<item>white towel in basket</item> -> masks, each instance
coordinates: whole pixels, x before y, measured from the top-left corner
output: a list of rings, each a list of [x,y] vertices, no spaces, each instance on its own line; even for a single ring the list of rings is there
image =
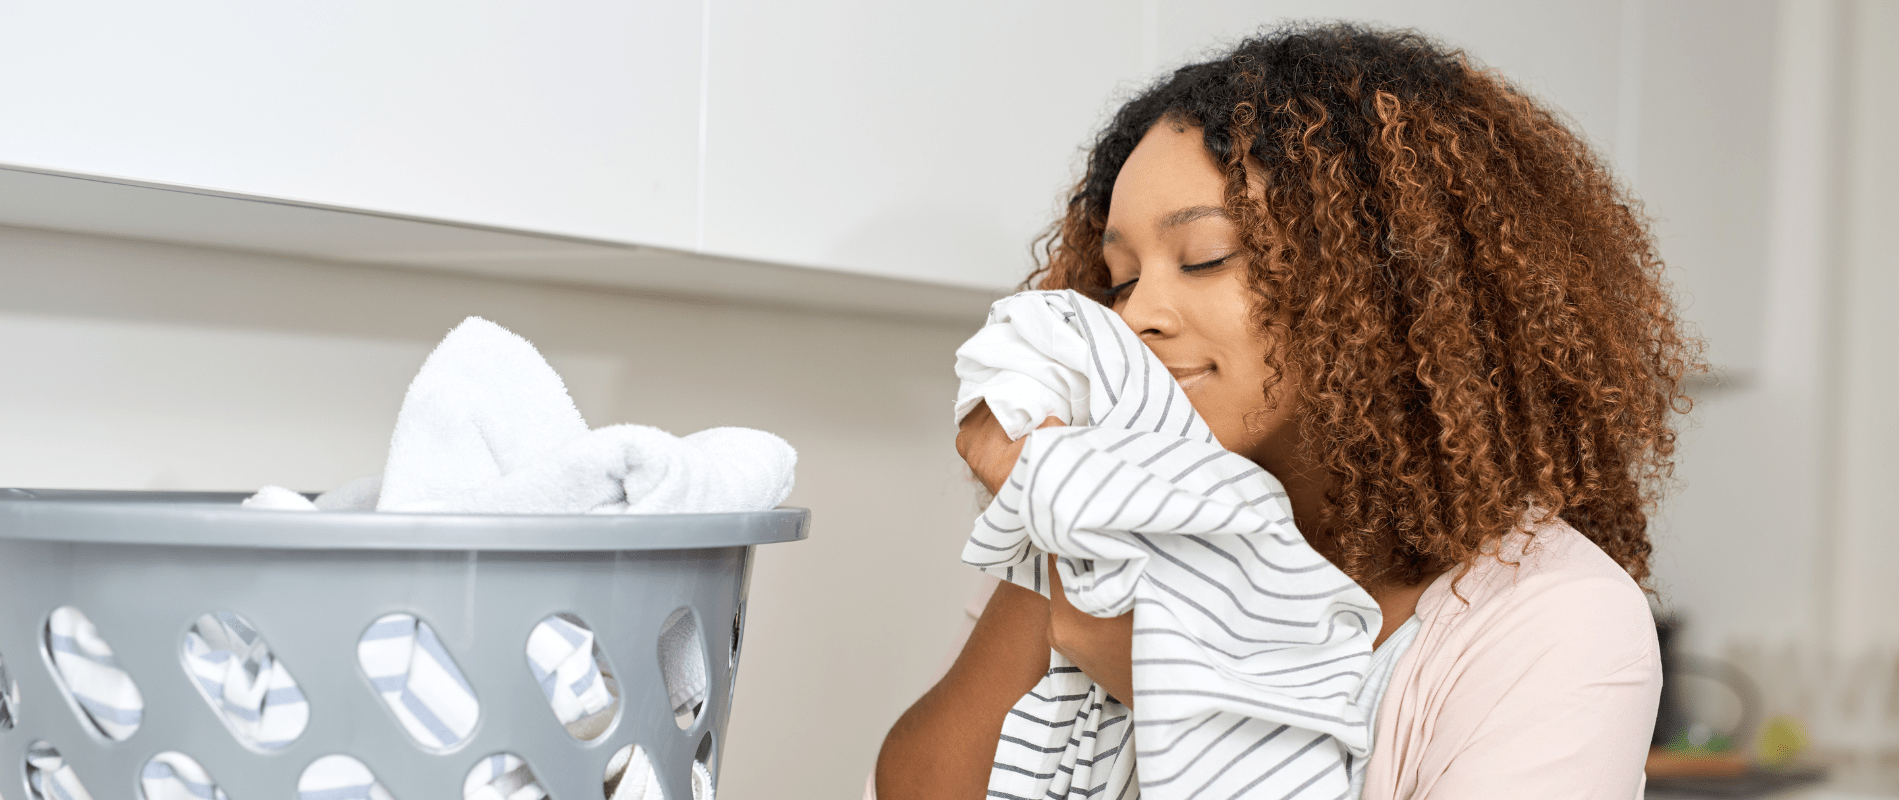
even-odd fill
[[[783,439],[766,432],[740,428],[715,428],[681,438],[648,426],[618,425],[589,431],[558,376],[528,341],[486,320],[471,316],[448,334],[427,359],[409,388],[396,421],[376,508],[383,511],[503,513],[678,513],[768,510],[777,506],[792,490],[796,453]]]
[[[1346,795],[1370,745],[1369,697],[1359,697],[1381,615],[1366,592],[1312,549],[1294,527],[1283,489],[1274,477],[1243,457],[1222,449],[1164,366],[1116,313],[1072,291],[1024,293],[995,303],[987,326],[957,351],[959,420],[980,400],[1016,435],[1054,415],[1076,426],[1029,431],[1020,461],[976,525],[962,555],[968,564],[1045,594],[1045,552],[1056,554],[1065,592],[1076,607],[1100,617],[1134,613],[1132,712],[1058,654],[1051,654],[1051,669],[1006,719],[989,787],[994,796],[1126,798],[1138,764],[1139,793],[1156,800],[1197,796],[1331,799]]]

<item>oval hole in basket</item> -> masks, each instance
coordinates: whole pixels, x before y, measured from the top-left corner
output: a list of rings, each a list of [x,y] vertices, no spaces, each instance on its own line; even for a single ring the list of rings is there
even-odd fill
[[[227,800],[226,796],[204,768],[194,759],[180,752],[168,751],[154,755],[142,768],[139,783],[143,800]]]
[[[614,672],[591,629],[574,614],[558,613],[542,619],[530,633],[526,648],[528,666],[559,722],[577,739],[591,741],[607,733],[621,704],[620,691]]]
[[[397,613],[380,617],[367,628],[359,640],[357,652],[359,665],[400,726],[422,747],[438,751],[449,750],[469,738],[479,717],[479,702],[471,686],[432,628],[413,614]]]
[[[732,624],[730,654],[730,667],[735,670],[738,661],[742,639],[745,607],[745,602],[741,600],[734,613]]]
[[[120,742],[135,734],[142,720],[143,702],[141,693],[132,677],[120,667],[111,649],[87,615],[72,606],[62,606],[52,611],[43,630],[44,645],[58,686],[70,701],[82,722],[106,738]]]
[[[677,726],[682,730],[690,728],[697,719],[707,698],[709,682],[703,634],[692,611],[682,607],[671,614],[662,626],[658,644],[658,653],[662,676]]]
[[[463,793],[464,800],[506,800],[519,796],[544,798],[548,795],[541,787],[525,760],[512,753],[503,752],[484,757],[473,766],[464,782]]]
[[[15,726],[15,716],[18,712],[19,700],[19,691],[17,682],[12,679],[6,668],[4,658],[0,656],[0,731],[9,730]]]
[[[693,765],[693,785],[695,798],[712,796],[713,784],[713,769],[716,762],[716,746],[714,734],[708,731],[702,738],[696,750]]]
[[[33,800],[65,800],[90,797],[71,766],[65,762],[59,751],[48,742],[41,740],[28,745],[24,758],[24,771],[28,795]]]
[[[305,767],[297,783],[298,800],[393,800],[391,793],[381,785],[371,770],[362,761],[347,755],[333,754],[318,758]]]
[[[180,647],[183,667],[205,701],[237,739],[265,750],[284,748],[299,737],[309,722],[309,704],[285,665],[275,657],[261,634],[241,615],[220,611],[201,615],[186,632]]]
[[[603,791],[607,800],[664,800],[663,791],[657,773],[643,747],[636,744],[629,744],[617,751],[609,761],[604,779]]]

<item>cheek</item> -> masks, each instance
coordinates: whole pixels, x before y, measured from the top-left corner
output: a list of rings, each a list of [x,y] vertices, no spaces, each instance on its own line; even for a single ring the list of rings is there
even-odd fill
[[[1248,416],[1256,416],[1263,405],[1259,382],[1242,370],[1233,370],[1223,365],[1218,373],[1200,381],[1187,390],[1187,398],[1212,431],[1222,447],[1237,452],[1245,451],[1248,442]]]

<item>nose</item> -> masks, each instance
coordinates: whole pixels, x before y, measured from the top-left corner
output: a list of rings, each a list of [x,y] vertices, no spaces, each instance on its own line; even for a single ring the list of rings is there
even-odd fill
[[[1117,304],[1116,310],[1130,327],[1144,339],[1167,338],[1177,335],[1181,331],[1183,320],[1175,297],[1165,278],[1157,274],[1150,281],[1148,273],[1163,273],[1161,268],[1149,270],[1144,269],[1142,279],[1129,288],[1123,302]]]

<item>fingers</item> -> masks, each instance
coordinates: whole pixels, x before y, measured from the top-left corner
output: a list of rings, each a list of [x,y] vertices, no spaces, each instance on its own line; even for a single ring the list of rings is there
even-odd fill
[[[960,425],[956,442],[958,451],[977,478],[992,494],[998,491],[1012,469],[1021,449],[1021,442],[1012,442],[985,402],[975,407]]]
[[[998,492],[1019,459],[1024,440],[1011,440],[986,403],[978,403],[960,424],[956,440],[957,451],[979,480],[992,494]],[[1039,427],[1044,428],[1066,425],[1058,417],[1050,416]]]
[[[961,421],[956,439],[956,447],[959,455],[974,466],[972,454],[995,435],[1000,435],[1006,441],[1006,435],[985,402],[979,402]]]

